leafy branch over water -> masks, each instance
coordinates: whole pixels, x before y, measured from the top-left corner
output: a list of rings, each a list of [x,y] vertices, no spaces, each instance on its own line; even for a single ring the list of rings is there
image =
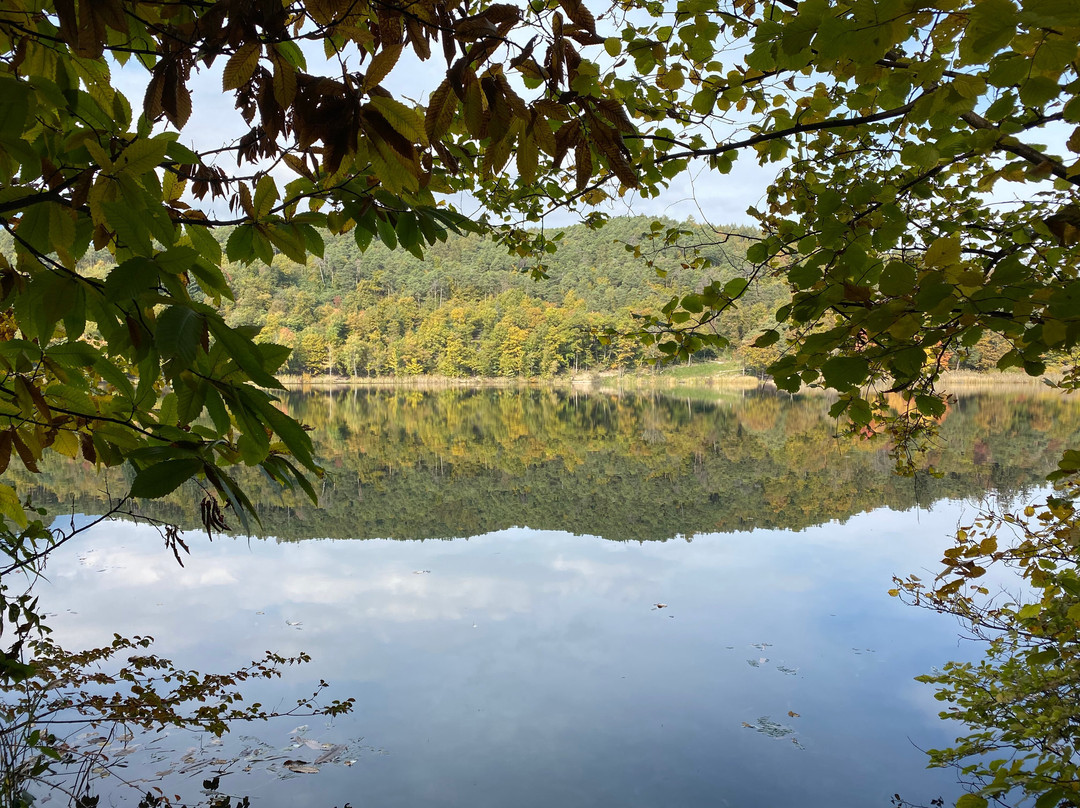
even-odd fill
[[[952,705],[940,715],[972,728],[950,748],[929,751],[932,765],[956,767],[965,777],[975,780],[974,792],[961,803],[966,808],[983,808],[989,799],[1010,802],[1016,793],[1037,796],[1036,807],[1080,805],[1080,524],[1074,501],[1080,489],[1080,454],[1067,452],[1056,475],[1055,489],[1040,506],[1029,505],[1021,511],[986,512],[956,533],[955,544],[944,552],[943,570],[932,583],[913,576],[897,580],[893,593],[914,604],[956,616],[977,637],[988,643],[984,659],[976,664],[950,662],[940,671],[918,679],[937,686],[937,698]],[[986,584],[984,576],[1005,571],[1018,591],[1002,591],[1000,582]]]

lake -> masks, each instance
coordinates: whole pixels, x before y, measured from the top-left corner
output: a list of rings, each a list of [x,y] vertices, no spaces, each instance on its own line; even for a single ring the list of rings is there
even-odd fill
[[[155,734],[113,744],[127,763],[123,777],[196,801],[203,780],[222,768],[221,790],[250,796],[256,806],[656,806],[888,806],[894,793],[919,804],[962,794],[952,771],[926,770],[923,749],[949,744],[961,728],[942,723],[932,689],[912,680],[949,660],[976,657],[980,647],[959,637],[956,622],[888,597],[893,575],[932,575],[953,531],[988,497],[1007,501],[1031,499],[1063,448],[1080,434],[1080,405],[1054,395],[976,395],[954,400],[928,459],[936,473],[900,478],[884,446],[838,437],[825,400],[757,392],[716,399],[539,390],[397,390],[290,393],[283,402],[292,415],[313,426],[319,460],[327,469],[319,508],[284,500],[258,478],[248,481],[269,538],[186,536],[193,554],[180,568],[151,529],[128,522],[109,522],[52,558],[41,594],[60,641],[73,646],[106,643],[114,632],[155,636],[155,652],[193,670],[225,670],[272,651],[311,654],[313,662],[245,689],[246,699],[287,706],[329,680],[329,698],[356,697],[355,712],[333,720],[288,719],[237,728],[220,743],[191,733]],[[60,465],[34,488],[36,500],[83,513],[100,512],[102,484],[83,472]],[[182,489],[152,510],[189,527],[197,522],[197,498]],[[100,783],[104,804],[138,802],[112,778]],[[319,772],[292,772],[283,761],[299,760]],[[330,746],[334,759],[314,765]]]

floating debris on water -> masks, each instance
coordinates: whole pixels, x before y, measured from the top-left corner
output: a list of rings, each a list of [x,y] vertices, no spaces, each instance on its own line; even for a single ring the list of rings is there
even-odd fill
[[[319,767],[309,764],[305,761],[296,759],[298,760],[287,760],[283,762],[283,766],[290,771],[295,773],[310,774],[319,773]]]
[[[763,716],[758,718],[756,722],[752,724],[743,721],[743,727],[749,728],[753,729],[759,733],[774,738],[781,738],[789,736],[795,733],[794,729],[774,721],[768,716]]]
[[[798,674],[799,669],[790,667],[785,665],[777,665],[777,670],[785,675],[789,675],[793,676]]]

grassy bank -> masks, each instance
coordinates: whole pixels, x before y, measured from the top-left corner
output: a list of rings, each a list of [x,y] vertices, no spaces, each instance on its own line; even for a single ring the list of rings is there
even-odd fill
[[[423,389],[548,387],[584,387],[644,389],[695,388],[723,388],[750,389],[760,385],[761,381],[755,377],[744,375],[740,363],[729,361],[705,362],[661,368],[645,368],[633,371],[586,372],[545,378],[527,377],[457,377],[434,375],[409,375],[374,377],[319,376],[281,376],[280,380],[287,388],[304,389],[317,389],[351,387],[393,387]]]
[[[615,390],[749,390],[767,383],[757,377],[745,374],[739,362],[729,359],[655,368],[644,368],[632,371],[587,372],[546,378],[524,377],[455,377],[435,375],[410,375],[375,377],[317,376],[281,376],[281,382],[291,389],[327,389],[344,387],[431,389],[555,387]],[[942,375],[941,389],[947,392],[960,393],[999,390],[1046,390],[1048,381],[1059,381],[1060,374],[1031,377],[1020,371],[952,371]]]

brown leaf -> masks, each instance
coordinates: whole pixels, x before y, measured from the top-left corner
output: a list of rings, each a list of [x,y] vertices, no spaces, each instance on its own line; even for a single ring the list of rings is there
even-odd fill
[[[421,60],[425,61],[430,58],[431,52],[429,43],[423,27],[420,22],[412,17],[406,17],[405,22],[406,31],[408,36],[408,41],[412,44],[414,51]]]
[[[583,29],[576,25],[571,26],[564,26],[564,35],[568,36],[580,44],[587,46],[604,44],[605,39],[594,32]]]
[[[566,121],[572,117],[571,111],[564,105],[553,100],[542,98],[536,100],[533,104],[534,109],[551,119]]]
[[[492,177],[501,171],[509,158],[512,138],[505,136],[488,146],[484,153],[482,168],[482,172],[485,177]]]
[[[624,186],[631,187],[638,187],[638,179],[626,157],[623,152],[623,147],[617,132],[595,121],[591,131],[594,141],[601,152],[607,159],[608,166]]]
[[[148,120],[155,120],[162,114],[162,99],[164,83],[164,63],[160,62],[155,66],[144,96],[144,113]]]
[[[6,471],[10,460],[13,443],[11,430],[0,432],[0,475]]]
[[[500,90],[502,95],[514,116],[528,121],[530,117],[529,112],[523,100],[513,89],[510,85],[506,77],[502,72],[497,72],[494,77]]]
[[[634,133],[636,130],[626,113],[624,105],[611,99],[596,99],[590,98],[589,100],[599,114],[616,127],[621,133],[628,134]]]
[[[106,36],[106,27],[104,18],[100,13],[100,5],[96,2],[80,2],[78,11],[79,17],[78,41],[76,51],[78,55],[87,58],[97,58],[102,55]]]
[[[470,70],[465,70],[462,75],[465,93],[464,104],[464,117],[467,129],[474,138],[481,139],[487,135],[487,107],[484,95],[480,83],[475,74]]]
[[[564,157],[568,153],[569,149],[577,144],[580,134],[580,121],[575,118],[562,125],[555,133],[555,153],[552,155],[555,168],[560,166]]]
[[[15,448],[24,466],[30,471],[35,473],[39,473],[39,469],[34,454],[16,429],[12,428],[10,431],[11,438]]]
[[[453,117],[458,105],[458,98],[452,90],[448,77],[436,89],[430,97],[425,117],[425,131],[429,140],[433,143],[441,138],[449,129],[453,121]]]
[[[416,150],[412,141],[400,134],[383,115],[369,104],[362,111],[365,132],[372,141],[386,143],[398,153],[409,160],[414,160],[416,156]]]
[[[319,771],[318,767],[309,764],[301,760],[285,760],[282,765],[289,770],[295,773],[318,773]]]
[[[576,190],[581,191],[586,188],[592,176],[593,168],[591,152],[587,144],[583,142],[579,142],[575,149],[575,168]]]
[[[516,164],[521,182],[528,184],[533,182],[537,175],[538,159],[538,149],[536,137],[527,129],[519,139],[516,154]]]
[[[384,48],[402,44],[403,40],[402,14],[393,7],[380,6],[378,19],[379,25],[379,37]]]
[[[574,23],[592,34],[596,35],[596,26],[595,19],[590,11],[584,4],[583,0],[559,0],[559,4]]]
[[[315,176],[311,171],[304,160],[290,153],[285,153],[283,157],[284,162],[294,171],[310,180],[315,181]]]
[[[163,112],[177,129],[182,129],[190,117],[192,109],[190,93],[182,77],[178,68],[174,65],[171,69],[166,71],[163,82],[161,103]]]
[[[129,24],[123,7],[122,0],[95,0],[98,7],[99,16],[106,25],[116,31],[126,34],[129,30]]]
[[[444,55],[448,68],[452,65],[457,54],[457,40],[446,31],[453,25],[453,21],[448,12],[446,11],[445,6],[440,3],[436,9],[436,18],[439,26],[442,30],[442,43]]]
[[[78,21],[75,8],[74,0],[55,0],[54,7],[58,18],[61,38],[73,49],[78,45]]]
[[[496,23],[502,24],[519,22],[521,18],[521,12],[517,5],[510,4],[493,4],[485,10],[484,15],[489,19]]]

